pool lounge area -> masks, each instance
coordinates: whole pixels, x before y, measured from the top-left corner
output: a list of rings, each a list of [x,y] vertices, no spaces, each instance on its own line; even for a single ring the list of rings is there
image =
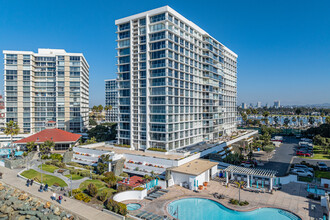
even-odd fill
[[[21,156],[23,155],[23,151],[17,151],[16,149],[6,148],[1,148],[0,151],[0,158],[9,158],[13,149],[15,152],[15,156]]]

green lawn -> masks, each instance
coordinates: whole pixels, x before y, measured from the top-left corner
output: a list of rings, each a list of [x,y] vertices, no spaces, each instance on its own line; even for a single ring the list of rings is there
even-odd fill
[[[59,167],[52,165],[43,164],[38,166],[38,167],[44,171],[52,173],[54,173],[55,170],[59,169]]]
[[[50,187],[51,186],[55,183],[57,183],[62,187],[64,187],[68,185],[61,179],[57,177],[51,175],[45,174],[42,175],[42,183],[45,184],[47,183]],[[40,182],[41,180],[41,173],[40,173],[35,170],[32,169],[25,171],[21,173],[21,175],[29,179],[33,179],[38,182]]]
[[[314,145],[313,152],[313,154],[314,152],[313,157],[308,157],[309,159],[314,159],[325,160],[330,159],[330,154],[325,153],[322,147],[317,145]],[[307,158],[307,157],[299,156],[301,158]]]
[[[328,171],[315,171],[315,177],[320,178],[330,179],[330,172]]]
[[[117,191],[111,188],[108,188],[105,183],[99,180],[87,180],[85,181],[84,182],[80,184],[79,188],[84,192],[87,188],[90,183],[93,183],[98,189],[98,194],[105,189],[106,190],[112,193],[116,192]]]
[[[76,174],[72,174],[72,180],[79,180],[83,178],[82,176]],[[64,176],[70,179],[71,178],[71,174],[67,175]]]

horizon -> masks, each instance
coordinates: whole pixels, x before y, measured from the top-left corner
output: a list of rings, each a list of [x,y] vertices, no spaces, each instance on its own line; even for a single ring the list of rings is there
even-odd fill
[[[92,4],[88,1],[73,1],[68,2],[60,1],[49,10],[48,2],[39,1],[29,2],[0,0],[0,29],[5,33],[0,36],[0,50],[20,50],[37,52],[38,48],[46,48],[63,49],[70,53],[83,53],[90,66],[90,106],[105,104],[104,80],[116,78],[116,32],[115,20],[119,19],[167,5],[197,25],[238,55],[238,103],[255,103],[259,101],[273,105],[274,100],[280,100],[282,105],[311,105],[329,103],[330,95],[327,83],[330,79],[329,51],[330,47],[330,21],[329,14],[330,3],[326,1],[320,1],[313,3],[307,1],[277,2],[242,1],[236,2],[226,2],[210,1],[209,5],[195,1],[187,7],[185,3],[172,1],[160,2],[149,1],[137,2],[133,1],[119,2],[96,1]],[[32,11],[37,9],[38,13],[27,14],[26,11]],[[1,86],[1,94],[3,94],[3,80]],[[0,75],[3,79],[3,70]],[[3,69],[3,61],[0,66]]]

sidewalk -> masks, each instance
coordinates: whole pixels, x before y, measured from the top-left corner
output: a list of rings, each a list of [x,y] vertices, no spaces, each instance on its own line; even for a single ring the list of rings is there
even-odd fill
[[[30,194],[43,200],[48,201],[57,205],[67,210],[73,214],[78,215],[80,219],[104,220],[105,219],[114,219],[114,217],[102,211],[96,209],[76,200],[65,197],[66,201],[62,201],[62,204],[60,204],[51,200],[50,197],[52,194],[52,192],[38,192],[39,186],[35,184],[33,186],[27,187],[22,179],[18,178],[17,175],[18,171],[9,169],[4,167],[0,167],[0,172],[3,172],[3,177],[0,181],[7,184],[17,188],[25,191]]]

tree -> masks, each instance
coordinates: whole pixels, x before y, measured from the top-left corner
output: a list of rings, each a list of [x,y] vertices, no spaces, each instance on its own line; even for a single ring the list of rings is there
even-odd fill
[[[88,194],[93,197],[95,197],[97,194],[98,190],[96,186],[92,183],[91,182],[88,186],[87,191],[88,189]]]
[[[114,123],[111,127],[104,126],[102,125],[98,125],[94,128],[93,128],[88,131],[87,132],[89,138],[95,137],[97,142],[101,142],[113,140],[116,138],[116,133],[117,135],[116,128],[117,124]]]
[[[313,117],[309,117],[309,120],[308,120],[311,125],[313,126],[315,122],[315,118]]]
[[[268,124],[268,117],[270,114],[268,111],[264,111],[263,114],[264,119],[262,120],[264,121],[267,126]]]
[[[288,126],[290,122],[289,118],[286,117],[284,120],[284,123],[285,127],[289,127]]]
[[[300,108],[297,108],[295,111],[296,115],[300,115],[301,113],[302,112]]]
[[[55,145],[56,144],[52,141],[46,140],[48,141],[46,141],[40,146],[40,150],[39,148],[41,154],[48,154],[54,149]]]
[[[18,134],[20,129],[19,128],[18,124],[15,122],[11,120],[11,122],[10,120],[7,124],[6,122],[6,127],[4,131],[4,134],[8,136],[9,135],[10,135],[11,145],[12,147],[13,139],[12,141],[13,136],[17,135]]]
[[[277,127],[279,119],[278,116],[276,116],[274,117],[275,127]]]
[[[105,175],[104,182],[108,184],[109,189],[110,188],[114,187],[117,183],[117,179],[113,172],[107,172],[103,174]]]
[[[245,182],[243,181],[238,181],[234,183],[238,184],[237,185],[239,189],[239,204],[240,202],[240,190],[242,186],[243,186]]]
[[[249,109],[247,109],[246,112],[247,115],[250,115],[251,114],[251,110]]]
[[[297,118],[296,117],[292,117],[292,121],[295,125],[296,124]]]
[[[327,116],[325,119],[326,124],[330,124],[330,116]]]
[[[28,142],[26,146],[27,150],[28,154],[29,153],[35,150],[36,146],[35,142],[31,141],[33,142]]]
[[[241,112],[241,116],[244,123],[246,124],[247,120],[247,114],[243,112]]]

